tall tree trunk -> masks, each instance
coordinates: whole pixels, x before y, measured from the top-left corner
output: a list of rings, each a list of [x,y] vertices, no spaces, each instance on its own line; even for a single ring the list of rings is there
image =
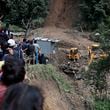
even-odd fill
[[[31,30],[30,28],[29,28],[25,30],[25,38],[28,38],[29,35]]]
[[[26,21],[25,23],[23,18],[22,23],[25,28],[25,37],[26,39],[29,35],[31,30],[32,18],[31,18],[29,19],[28,19],[27,23]]]

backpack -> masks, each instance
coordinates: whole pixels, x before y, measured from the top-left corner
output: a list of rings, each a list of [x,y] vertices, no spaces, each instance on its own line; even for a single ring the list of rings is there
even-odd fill
[[[35,49],[34,45],[30,44],[29,44],[27,49],[27,53],[26,51],[27,55],[33,55],[35,53]]]

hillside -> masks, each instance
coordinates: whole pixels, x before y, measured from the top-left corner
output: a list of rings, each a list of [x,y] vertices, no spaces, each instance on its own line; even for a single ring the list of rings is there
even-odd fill
[[[78,47],[79,49],[83,49],[87,48],[87,46],[92,44],[94,42],[89,40],[89,38],[88,40],[90,33],[84,32],[80,32],[76,30],[67,28],[64,29],[56,27],[49,26],[51,27],[47,26],[49,27],[45,27],[34,30],[31,32],[38,36],[41,36],[55,39],[59,39],[60,41],[60,46],[63,47],[67,48],[74,47]]]
[[[67,49],[68,49],[71,47],[78,47],[79,50],[83,51],[82,55],[86,53],[83,53],[86,51],[87,54],[87,46],[92,44],[93,42],[89,40],[88,39],[89,33],[83,33],[75,30],[69,29],[68,28],[64,29],[56,27],[49,26],[47,27],[40,28],[36,30],[33,30],[32,33],[39,36],[47,37],[51,39],[59,39],[60,41],[58,45],[59,50],[55,55],[55,56],[53,55],[52,59],[50,58],[49,60],[53,60],[52,61],[53,66],[47,65],[37,65],[29,69],[31,70],[28,71],[29,75],[29,78],[31,78],[31,83],[37,85],[43,89],[46,102],[47,109],[45,110],[86,110],[85,105],[86,107],[85,103],[91,103],[88,101],[92,101],[93,100],[88,100],[90,95],[90,93],[89,88],[85,85],[83,80],[74,80],[74,74],[68,75],[67,75],[60,70],[59,72],[59,66],[66,63],[70,61],[68,60],[66,60],[66,55],[64,52],[60,51],[60,48]],[[83,66],[78,68],[82,68],[84,66],[83,62],[84,62],[81,58],[81,62],[77,63]],[[51,67],[57,69],[53,70],[52,71]],[[54,79],[57,78],[56,75],[58,75],[58,79]],[[63,85],[63,89],[62,91],[62,87],[59,87]],[[62,81],[62,77],[63,79],[65,81]],[[43,79],[41,78],[43,75]],[[66,85],[65,87],[65,83],[67,83]],[[57,70],[58,74],[56,72]],[[35,74],[37,75],[32,75]],[[61,82],[58,81],[60,80]],[[66,88],[66,93],[65,91]],[[40,76],[38,75],[40,74]],[[69,89],[68,87],[69,85]],[[40,70],[40,73],[39,72]]]
[[[45,26],[53,26],[65,28],[69,28],[76,24],[77,20],[78,22],[79,14],[79,1],[81,0],[50,0],[50,8],[49,8],[50,10],[48,15],[46,19]]]
[[[90,0],[92,1],[87,0],[83,3],[83,10],[79,10],[82,8],[81,5],[79,6],[81,0],[35,0],[23,0],[16,2],[13,0],[8,0],[10,5],[9,9],[13,11],[9,14],[9,18],[6,17],[5,19],[9,20],[13,19],[16,22],[11,30],[17,30],[20,28],[15,26],[17,22],[23,28],[22,31],[29,32],[29,37],[27,33],[27,40],[31,40],[37,37],[42,37],[39,39],[44,41],[46,40],[41,38],[50,38],[45,41],[47,42],[55,43],[52,41],[59,41],[55,46],[54,51],[53,49],[50,55],[49,52],[46,56],[43,51],[43,48],[40,43],[41,48],[41,53],[44,54],[47,62],[47,64],[40,64],[32,65],[28,63],[29,58],[27,57],[25,58],[26,64],[26,78],[24,82],[33,85],[37,86],[42,89],[42,91],[45,100],[44,105],[44,110],[110,110],[110,68],[110,44],[110,33],[110,17],[108,9],[110,10],[107,1],[105,4],[104,0]],[[14,36],[16,39],[21,41],[24,37],[24,34],[19,37]],[[106,20],[105,18],[107,13],[109,16]],[[47,45],[45,43],[44,47],[47,49]],[[81,19],[81,12],[83,19]],[[77,26],[81,23],[80,27]],[[48,12],[48,6],[50,7]],[[99,23],[100,25],[99,29],[98,29]],[[96,28],[97,30],[91,30]],[[102,25],[101,20],[103,20]],[[24,31],[23,29],[27,27]],[[85,23],[84,20],[84,16],[85,18]],[[16,13],[12,13],[16,11]],[[101,45],[101,43],[105,43]],[[103,22],[106,21],[106,23]],[[49,6],[48,2],[49,1]]]
[[[89,90],[85,85],[82,80],[80,81],[73,81],[73,79],[68,77],[64,74],[59,72],[55,67],[49,64],[50,65],[34,65],[29,67],[28,70],[27,75],[29,79],[29,83],[36,86],[40,87],[43,90],[43,94],[45,98],[44,109],[45,110],[86,110],[85,106],[85,102],[91,101],[92,100],[88,100],[90,96],[89,91]]]
[[[94,96],[93,98],[92,93],[94,93],[95,89],[94,90],[94,85],[91,84],[91,86],[87,84],[85,77],[84,79],[85,74],[85,70],[88,70],[88,60],[89,62],[88,56],[87,47],[94,43],[96,42],[94,42],[89,40],[90,34],[89,32],[81,32],[77,30],[71,29],[71,27],[76,25],[80,18],[79,1],[80,0],[51,0],[50,3],[50,10],[45,22],[45,26],[42,28],[37,29],[33,31],[33,33],[39,36],[41,36],[55,39],[59,39],[60,41],[59,46],[58,44],[59,51],[55,54],[54,59],[52,59],[52,65],[53,63],[55,68],[56,66],[58,71],[62,78],[64,78],[65,82],[70,84],[69,85],[73,88],[68,92],[64,93],[66,92],[59,90],[59,86],[57,84],[61,84],[61,82],[59,82],[59,80],[55,80],[52,75],[52,79],[50,78],[45,81],[40,80],[35,81],[34,84],[36,82],[41,84],[44,91],[45,97],[48,103],[47,104],[49,109],[46,110],[50,110],[96,110],[109,110],[110,106],[106,109],[105,109],[106,107],[103,108],[104,101],[99,99],[99,103],[94,101]],[[61,50],[59,49],[68,49],[73,47],[77,47],[80,51],[81,55],[81,59],[76,62],[66,59],[66,54]],[[63,74],[59,67],[63,66],[62,65],[67,66],[68,62],[70,63],[70,69],[68,66],[65,72]],[[107,78],[107,89],[108,95],[110,90],[109,89],[110,85],[109,81],[110,77],[105,75]],[[45,69],[42,69],[44,74],[46,73],[47,74],[49,72],[45,72]],[[100,109],[96,109],[93,107],[97,106],[95,104],[99,104],[97,105],[99,107],[96,107]],[[106,99],[105,101],[105,105],[107,105]],[[46,86],[43,83],[41,82],[45,82]],[[100,101],[102,101],[102,104],[100,104]],[[56,85],[56,81],[58,81],[58,82]],[[55,72],[50,71],[53,73]],[[101,81],[102,80],[98,81],[101,82]],[[48,64],[47,67],[48,69]]]

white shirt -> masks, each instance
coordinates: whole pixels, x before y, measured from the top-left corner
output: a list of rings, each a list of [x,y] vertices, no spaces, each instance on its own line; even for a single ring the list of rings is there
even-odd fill
[[[38,50],[40,48],[39,44],[35,43],[36,44],[33,44],[35,48],[35,50]]]

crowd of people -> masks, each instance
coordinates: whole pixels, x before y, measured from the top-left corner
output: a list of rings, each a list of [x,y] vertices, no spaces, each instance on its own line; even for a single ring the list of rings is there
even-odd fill
[[[0,110],[43,110],[43,106],[44,100],[41,90],[37,87],[31,85],[25,84],[23,82],[25,78],[26,73],[25,68],[25,64],[24,55],[28,56],[30,59],[29,58],[30,63],[34,62],[35,63],[43,63],[43,54],[42,54],[39,46],[36,41],[31,40],[23,39],[23,42],[16,42],[14,38],[13,40],[13,34],[7,33],[5,32],[7,31],[0,30]],[[34,45],[33,43],[34,41]]]
[[[18,59],[22,59],[22,62],[25,58],[25,57],[29,60],[25,63],[29,62],[27,63],[34,64],[38,64],[38,63],[42,64],[46,64],[45,56],[44,55],[41,51],[41,49],[38,43],[37,44],[37,40],[31,39],[33,40],[28,40],[24,38],[22,41],[17,41],[13,38],[13,34],[9,32],[2,30],[0,32],[0,61],[5,61],[7,60],[9,56],[13,56],[16,60],[16,58]]]
[[[0,110],[43,110],[43,107],[44,99],[40,89],[34,86],[33,86],[23,83],[23,81],[25,77],[26,72],[25,69],[24,65],[21,61],[20,59],[15,59],[12,57],[10,57],[3,65],[1,69],[1,73],[2,71],[0,78]]]

